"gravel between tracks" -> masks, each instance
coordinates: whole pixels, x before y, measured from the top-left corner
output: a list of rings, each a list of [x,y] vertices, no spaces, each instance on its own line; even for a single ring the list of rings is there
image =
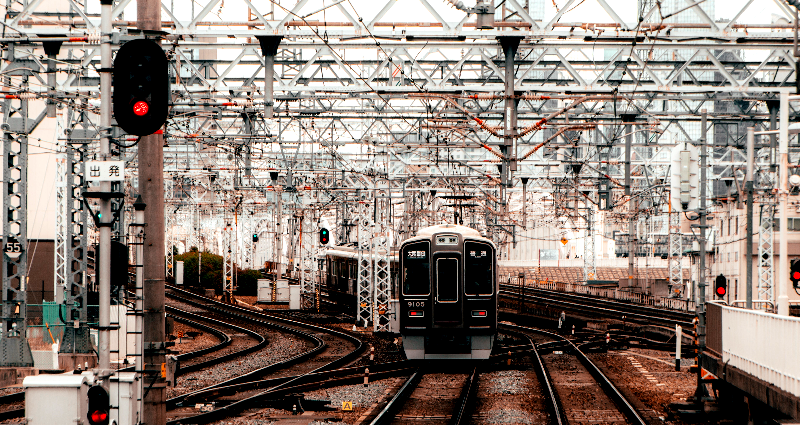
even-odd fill
[[[202,330],[194,328],[188,325],[175,320],[173,334],[176,338],[173,342],[175,343],[173,349],[182,354],[199,350],[218,344],[220,341],[214,336]],[[197,332],[200,334],[193,338],[185,336],[188,334],[193,332]],[[177,335],[183,335],[183,337],[177,339]]]
[[[673,402],[684,401],[695,392],[696,384],[696,375],[688,373],[688,368],[684,367],[679,373],[674,370],[674,359],[669,353],[653,350],[633,348],[623,351],[611,351],[607,354],[590,354],[592,361],[607,371],[609,377],[621,391],[630,393],[643,404],[642,414],[648,421],[672,424],[683,424],[680,420],[669,418],[666,407]]]

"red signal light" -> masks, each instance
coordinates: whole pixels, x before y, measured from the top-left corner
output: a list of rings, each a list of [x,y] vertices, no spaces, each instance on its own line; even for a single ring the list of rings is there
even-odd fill
[[[792,275],[792,278],[795,280],[800,280],[800,272],[796,271],[794,271]]]
[[[138,116],[142,116],[146,115],[149,111],[149,106],[147,102],[143,101],[137,101],[133,106],[133,110],[134,114]]]
[[[722,296],[724,296],[726,293],[726,288],[724,287],[717,287],[716,290],[717,295]]]
[[[94,424],[98,424],[103,423],[108,420],[108,413],[104,411],[99,411],[99,410],[91,413],[90,417],[90,421]]]

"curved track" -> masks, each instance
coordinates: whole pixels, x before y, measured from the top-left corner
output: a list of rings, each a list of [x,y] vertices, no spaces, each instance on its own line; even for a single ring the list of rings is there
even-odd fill
[[[257,311],[229,305],[190,293],[181,289],[168,286],[171,291],[167,296],[178,298],[183,302],[214,311],[225,315],[269,325],[281,330],[315,341],[315,347],[311,350],[283,361],[226,381],[168,400],[168,408],[186,404],[191,400],[207,400],[222,397],[232,397],[228,404],[213,411],[173,420],[167,423],[206,423],[228,417],[256,405],[267,396],[273,396],[276,391],[295,386],[302,377],[311,373],[334,369],[354,361],[363,353],[365,346],[361,340],[346,333],[311,324],[262,313]],[[354,347],[349,352],[330,361],[319,356],[325,351],[327,345],[321,338],[296,328],[308,330],[333,336],[349,342]],[[264,391],[264,376],[287,368],[287,367],[306,363],[311,365],[307,371],[281,383],[268,387],[268,391]]]

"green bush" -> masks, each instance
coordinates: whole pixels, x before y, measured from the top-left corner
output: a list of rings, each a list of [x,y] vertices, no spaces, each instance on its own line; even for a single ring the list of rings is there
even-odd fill
[[[257,270],[248,269],[238,270],[237,278],[237,295],[254,296],[257,294],[257,280],[263,278],[262,274]]]
[[[174,261],[184,261],[184,285],[191,287],[210,289],[214,289],[218,294],[222,293],[223,257],[205,251],[200,256],[197,250],[193,250],[183,254],[174,256]],[[199,280],[198,277],[198,258],[201,264]]]

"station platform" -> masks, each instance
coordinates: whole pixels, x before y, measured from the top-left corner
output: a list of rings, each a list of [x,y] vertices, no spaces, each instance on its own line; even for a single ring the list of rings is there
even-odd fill
[[[730,307],[720,303],[712,302],[707,304],[707,323],[706,354],[703,358],[702,367],[719,379],[778,411],[800,422],[800,318],[766,313],[759,311]]]

